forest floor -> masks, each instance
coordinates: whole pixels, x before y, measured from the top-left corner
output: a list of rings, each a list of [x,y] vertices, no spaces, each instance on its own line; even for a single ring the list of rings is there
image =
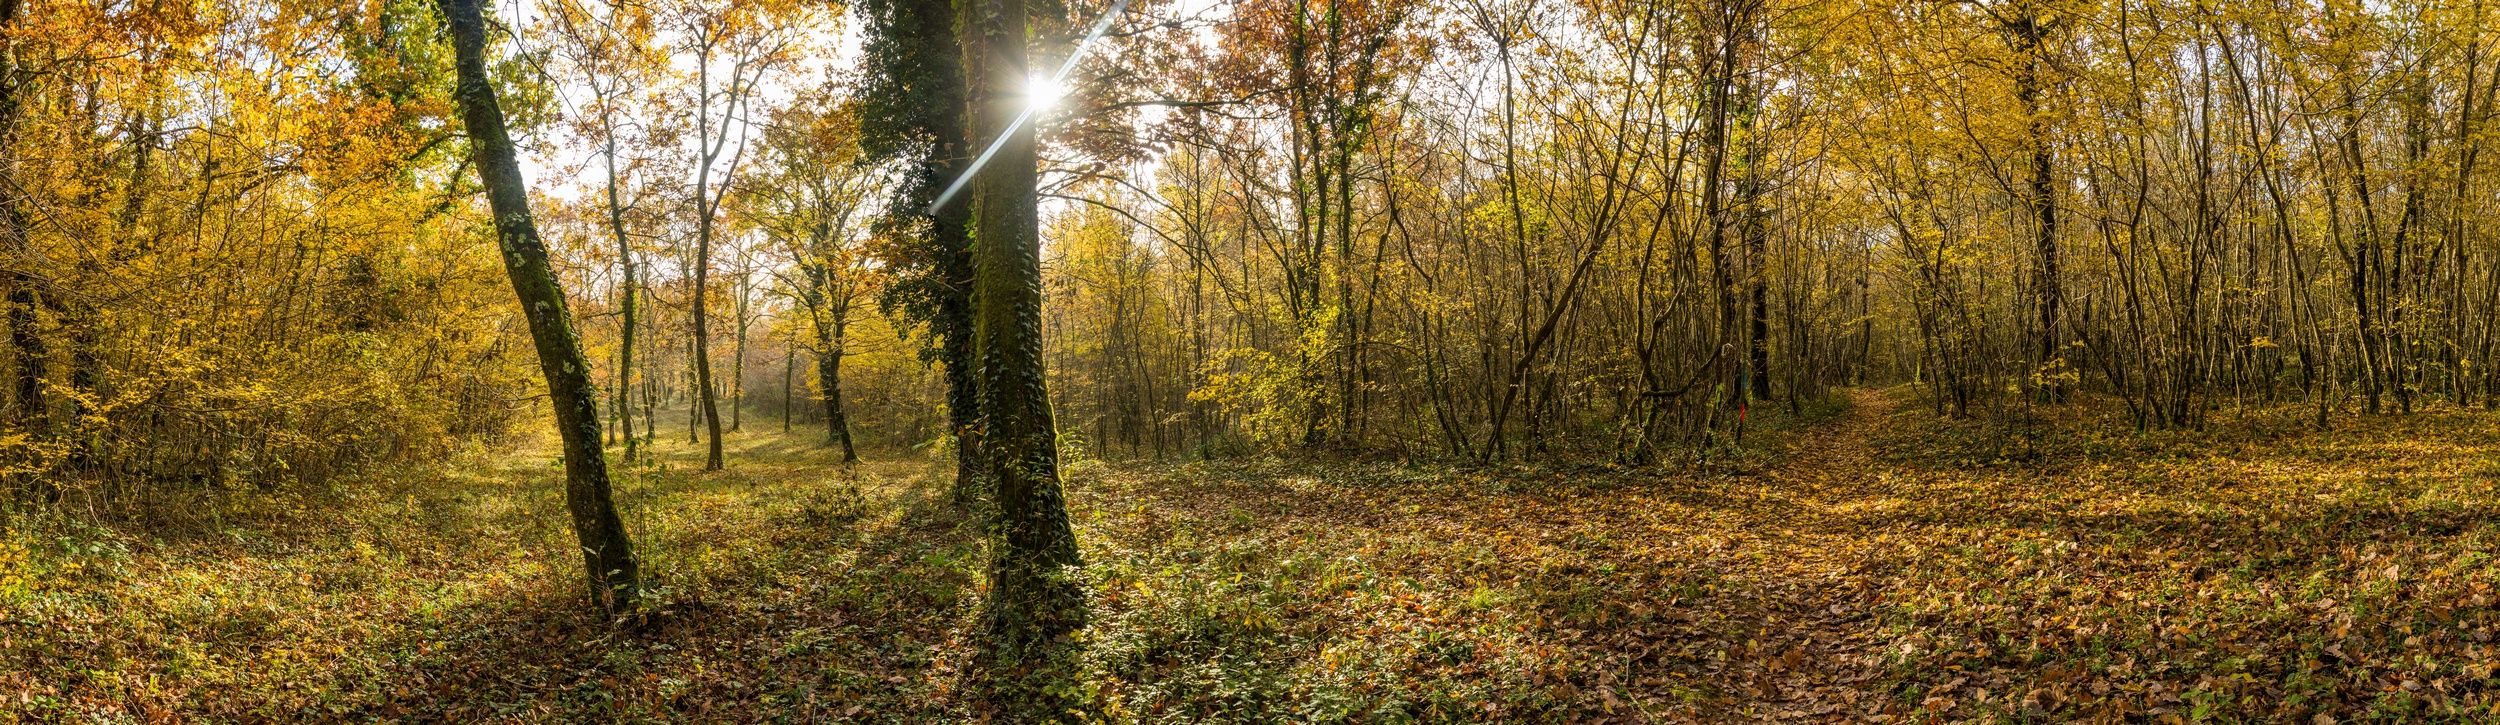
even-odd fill
[[[2499,653],[2492,641],[2500,417],[2469,409],[2339,419],[2331,433],[2305,428],[2306,411],[2287,407],[2220,413],[2209,430],[2137,433],[2109,406],[2079,405],[2018,424],[1939,420],[1895,392],[1862,392],[1808,420],[1768,420],[1751,453],[1666,469],[1259,460],[1173,464],[1075,462],[1067,475],[1094,608],[1078,689],[1110,721],[2208,721],[2492,720]],[[953,721],[996,718],[967,693],[984,555],[978,529],[945,503],[947,466],[925,457],[836,466],[809,433],[733,435],[729,472],[705,474],[682,437],[661,447],[658,465],[622,469],[619,497],[660,607],[639,626],[615,628],[586,617],[553,457],[542,448],[474,454],[319,495],[230,493],[127,521],[19,515],[0,531],[0,721]]]

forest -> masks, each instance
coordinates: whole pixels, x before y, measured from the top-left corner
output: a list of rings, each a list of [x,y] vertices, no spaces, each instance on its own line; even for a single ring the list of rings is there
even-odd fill
[[[2500,156],[2500,8],[2451,0],[0,0],[0,723],[349,722],[2495,722],[2500,709]]]

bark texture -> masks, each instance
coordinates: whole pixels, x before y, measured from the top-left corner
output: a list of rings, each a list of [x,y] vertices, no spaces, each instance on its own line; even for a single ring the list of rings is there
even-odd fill
[[[563,293],[549,265],[547,251],[536,230],[515,152],[484,62],[484,24],[477,0],[443,0],[442,5],[456,47],[457,99],[481,179],[486,188],[505,268],[526,314],[563,443],[567,502],[585,561],[592,598],[601,611],[613,615],[630,609],[639,593],[638,566],[630,542],[612,501],[608,472],[601,445],[596,393]]]

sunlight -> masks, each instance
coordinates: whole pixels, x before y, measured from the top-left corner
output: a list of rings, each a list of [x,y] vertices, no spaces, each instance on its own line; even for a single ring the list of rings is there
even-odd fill
[[[989,145],[927,208],[933,214],[942,207],[969,182],[1008,139],[1020,128],[1063,98],[1070,90],[1065,79],[1109,26],[1127,7],[1128,0],[1118,0],[1097,19],[1086,36],[1062,63],[1055,74],[1030,76],[1027,85],[1027,100],[1025,110],[1002,132]]]
[[[1068,84],[1052,75],[1044,74],[1035,74],[1028,79],[1026,91],[1027,112],[1033,114],[1044,113],[1051,109],[1067,96],[1070,90]]]

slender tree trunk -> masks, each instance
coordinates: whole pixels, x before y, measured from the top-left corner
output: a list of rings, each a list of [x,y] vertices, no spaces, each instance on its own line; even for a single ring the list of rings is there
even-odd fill
[[[708,389],[707,374],[698,365],[698,361],[702,356],[698,353],[695,340],[691,335],[687,340],[687,367],[683,376],[686,387],[683,393],[687,404],[686,439],[690,445],[701,443],[700,430],[703,409],[699,391]]]
[[[651,447],[656,444],[656,403],[659,393],[659,376],[646,374],[643,377],[643,436],[642,445],[644,455],[649,456]],[[657,339],[657,323],[646,314],[643,322],[643,333]],[[650,306],[656,306],[656,297],[646,284],[641,291],[643,302]]]
[[[1742,409],[1745,391],[1734,375],[1737,362],[1733,349],[1739,324],[1740,306],[1726,237],[1730,221],[1725,196],[1725,180],[1730,140],[1729,127],[1737,65],[1750,21],[1750,13],[1731,6],[1717,10],[1720,26],[1714,55],[1706,65],[1704,96],[1705,150],[1707,157],[1703,172],[1701,204],[1709,228],[1706,233],[1711,286],[1718,314],[1714,344],[1714,377],[1725,388],[1721,397],[1727,409]],[[1742,433],[1740,416],[1733,427],[1740,441]]]
[[[711,137],[714,132],[727,137],[730,113],[725,113],[718,128],[710,127],[709,104],[712,97],[709,81],[710,58],[708,49],[700,61],[698,93],[698,142],[707,149],[697,165],[697,183],[694,188],[697,217],[697,243],[694,256],[692,297],[693,361],[696,373],[697,402],[708,433],[708,444],[705,471],[717,471],[723,469],[722,438],[723,428],[718,409],[718,397],[709,358],[708,303],[709,264],[717,203],[710,181],[719,146]],[[734,112],[737,104],[733,99],[728,110]],[[733,79],[732,94],[736,85]]]
[[[616,384],[619,390],[620,419],[625,448],[625,461],[636,461],[640,450],[633,428],[631,407],[626,404],[632,385],[633,356],[637,318],[637,298],[639,294],[636,266],[625,225],[615,164],[616,144],[614,138],[614,126],[604,109],[602,119],[608,134],[603,150],[606,173],[606,194],[609,228],[618,253],[623,278],[620,299],[620,339]]]
[[[728,430],[734,432],[739,431],[742,426],[743,392],[743,366],[745,359],[746,342],[749,323],[749,292],[742,272],[741,278],[734,286],[737,295],[735,313],[736,328],[734,336],[731,387],[731,421]]]
[[[42,394],[42,383],[50,356],[48,348],[39,331],[39,311],[43,303],[37,288],[39,281],[31,275],[20,274],[11,284],[7,297],[11,345],[15,353],[14,400],[18,421],[24,430],[40,434],[50,432],[49,408]]]
[[[2381,392],[2389,377],[2383,365],[2382,332],[2372,313],[2372,281],[2383,267],[2376,237],[2376,220],[2360,137],[2359,101],[2348,91],[2346,101],[2348,105],[2340,138],[2349,168],[2347,178],[2360,211],[2356,224],[2356,246],[2351,257],[2352,264],[2351,288],[2365,370],[2363,378],[2368,412],[2375,415],[2381,411]]]
[[[1525,334],[1529,317],[1528,304],[1532,297],[1530,281],[1537,271],[1527,249],[1528,241],[1525,226],[1525,216],[1518,189],[1518,178],[1514,73],[1510,51],[1511,38],[1506,35],[1495,40],[1498,58],[1503,71],[1502,102],[1502,136],[1504,160],[1503,191],[1511,223],[1511,241],[1520,266],[1519,287],[1516,297],[1517,323]],[[1507,451],[1507,419],[1530,373],[1536,351],[1533,346],[1523,343],[1524,354],[1512,362],[1512,369],[1507,374],[1497,402],[1491,409],[1486,444],[1481,448],[1485,461],[1501,458]]]
[[[480,175],[487,190],[504,262],[518,299],[525,310],[563,442],[567,479],[566,496],[596,606],[612,616],[632,607],[639,592],[638,566],[625,530],[612,501],[608,473],[601,446],[595,389],[563,294],[534,225],[526,189],[484,61],[484,25],[477,0],[444,0],[443,9],[456,47],[457,97]]]
[[[697,254],[693,294],[693,334],[692,349],[694,358],[696,401],[708,433],[708,445],[705,470],[714,472],[723,468],[722,445],[722,426],[717,404],[717,397],[708,352],[707,296],[710,237],[708,219],[699,222]]]
[[[1745,389],[1739,393],[1758,400],[1771,400],[1768,289],[1768,224],[1761,200],[1765,183],[1760,169],[1762,145],[1757,138],[1756,123],[1760,113],[1760,98],[1751,81],[1734,85],[1743,96],[1736,107],[1739,149],[1738,222],[1744,248],[1747,293],[1746,360]]]
[[[624,399],[627,389],[623,384],[621,377],[612,377],[608,389],[608,425],[604,431],[603,447],[613,447],[618,444],[617,433],[624,426],[620,421],[627,412]],[[612,358],[612,364],[618,363],[622,358]],[[621,371],[621,364],[611,369]]]
[[[791,430],[793,394],[793,385],[795,373],[795,353],[797,348],[794,329],[790,343],[785,350],[785,371],[782,380],[783,391],[781,425],[781,431],[786,434]]]

